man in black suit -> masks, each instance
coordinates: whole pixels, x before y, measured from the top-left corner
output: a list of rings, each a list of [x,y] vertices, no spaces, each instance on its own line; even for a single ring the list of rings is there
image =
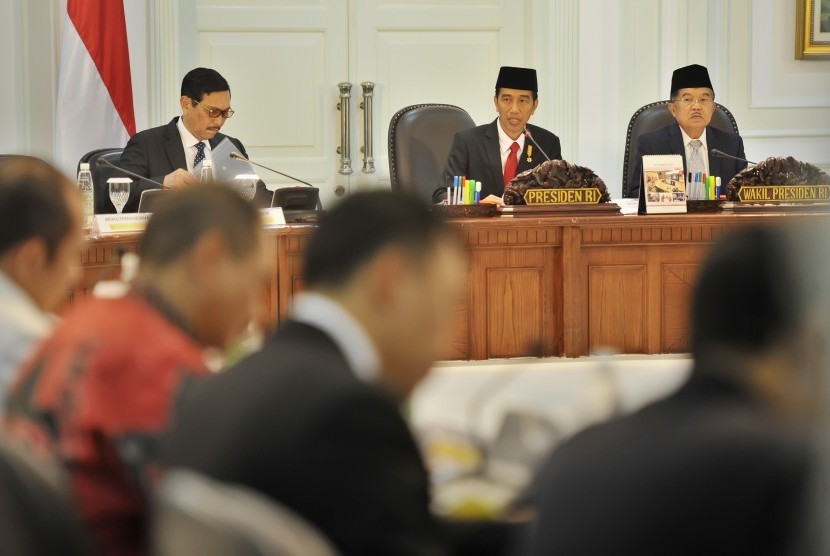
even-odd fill
[[[539,513],[526,554],[614,555],[760,555],[787,554],[799,521],[800,502],[806,482],[810,450],[806,438],[809,409],[816,406],[810,395],[824,357],[821,348],[820,276],[807,272],[795,255],[808,237],[786,228],[752,226],[725,236],[714,246],[696,284],[692,309],[692,350],[695,360],[691,376],[678,392],[631,415],[588,429],[557,449],[538,483]]]
[[[560,138],[547,130],[527,123],[538,106],[538,90],[536,70],[505,66],[500,69],[495,88],[494,104],[499,117],[491,123],[456,133],[439,185],[433,196],[434,202],[441,202],[446,196],[447,186],[452,183],[453,176],[462,176],[482,182],[481,202],[500,204],[504,188],[517,174],[533,168],[546,160],[545,153],[552,159],[561,159]],[[533,140],[543,149],[545,154],[525,135],[526,131],[532,135]]]
[[[230,140],[240,153],[247,158],[247,154],[242,142],[219,132],[223,124],[234,112],[230,105],[231,95],[229,84],[217,71],[207,68],[195,68],[186,74],[182,81],[180,103],[182,114],[165,125],[145,130],[135,134],[128,142],[121,156],[119,166],[133,172],[163,184],[165,188],[176,189],[197,183],[198,179],[192,170],[203,161],[211,158],[211,151],[225,139]],[[141,181],[132,185],[129,200],[123,212],[137,212],[141,193],[148,189],[157,189],[158,185],[149,181]],[[271,194],[260,180],[254,202],[257,206],[270,207]]]
[[[464,254],[452,233],[420,201],[396,193],[378,191],[350,196],[328,214],[308,244],[303,277],[308,290],[295,299],[290,319],[269,339],[263,349],[227,371],[196,385],[184,400],[183,409],[169,444],[167,467],[188,467],[223,481],[244,485],[271,497],[295,511],[319,528],[345,555],[450,555],[459,528],[445,527],[429,513],[429,481],[417,446],[397,407],[440,355],[451,334],[453,310],[464,288]],[[475,539],[483,545],[470,547],[470,554],[494,554],[503,538],[489,528]]]
[[[711,150],[716,149],[740,159],[745,159],[743,140],[739,135],[708,126],[716,109],[714,92],[707,68],[694,64],[677,69],[673,73],[668,108],[677,122],[641,136],[637,140],[633,161],[633,168],[628,189],[628,197],[638,198],[643,181],[642,174],[642,155],[682,154],[687,175],[697,172],[721,178],[724,191],[732,177],[747,166],[747,162],[711,155]]]

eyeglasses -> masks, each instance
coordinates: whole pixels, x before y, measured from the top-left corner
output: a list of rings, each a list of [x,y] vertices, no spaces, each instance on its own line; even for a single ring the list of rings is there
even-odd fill
[[[678,103],[687,108],[692,106],[697,103],[703,108],[707,108],[713,104],[714,100],[707,98],[694,99],[694,98],[685,97],[685,98],[678,99],[672,102]]]
[[[208,115],[212,118],[219,118],[220,116],[226,119],[230,118],[234,115],[234,110],[230,108],[224,110],[220,110],[216,108],[212,108],[202,105],[203,108],[207,111]],[[200,104],[200,101],[192,100],[194,106]]]

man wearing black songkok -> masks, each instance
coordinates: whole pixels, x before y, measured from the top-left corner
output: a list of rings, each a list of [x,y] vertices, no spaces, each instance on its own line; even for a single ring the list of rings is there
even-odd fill
[[[707,70],[704,66],[693,64],[673,71],[668,109],[677,122],[643,135],[638,138],[632,162],[633,168],[627,190],[629,197],[638,197],[642,183],[642,155],[679,154],[683,156],[686,172],[698,172],[721,178],[724,189],[733,176],[746,167],[746,162],[728,158],[710,156],[711,149],[717,149],[740,159],[745,159],[743,140],[738,134],[720,130],[709,125],[716,108],[714,90]]]
[[[446,195],[446,187],[451,184],[453,176],[464,176],[482,183],[481,202],[500,204],[505,185],[516,175],[537,166],[547,160],[534,143],[526,137],[525,130],[529,131],[536,142],[551,159],[561,159],[561,148],[559,138],[551,132],[527,122],[538,106],[538,92],[537,75],[534,69],[505,66],[500,69],[495,87],[494,104],[499,117],[491,123],[456,133],[441,179],[433,196],[434,202],[440,202]]]

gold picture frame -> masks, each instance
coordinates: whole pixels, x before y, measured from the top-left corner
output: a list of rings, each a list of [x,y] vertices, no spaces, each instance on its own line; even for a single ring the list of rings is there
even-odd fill
[[[830,0],[796,0],[796,50],[795,55],[796,59],[830,59]]]

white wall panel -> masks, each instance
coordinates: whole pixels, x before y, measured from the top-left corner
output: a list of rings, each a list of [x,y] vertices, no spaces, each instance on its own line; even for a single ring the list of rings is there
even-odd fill
[[[25,123],[24,68],[22,62],[23,45],[19,23],[21,19],[21,6],[22,0],[8,0],[0,4],[0,75],[5,76],[5,85],[0,88],[0,106],[4,106],[6,111],[0,134],[0,154],[17,152],[24,143],[27,135],[27,129]]]
[[[235,103],[242,111],[228,123],[228,131],[240,135],[256,153],[261,142],[278,140],[257,154],[270,154],[293,135],[295,155],[310,156],[311,165],[285,158],[288,169],[315,176],[313,169],[332,156],[335,135],[337,81],[350,79],[355,83],[353,117],[358,125],[359,81],[377,81],[376,126],[385,133],[389,112],[405,104],[437,100],[464,105],[478,121],[493,118],[489,88],[499,64],[529,64],[539,69],[541,104],[534,121],[560,135],[566,159],[594,168],[614,192],[619,194],[625,129],[635,108],[667,96],[671,70],[688,62],[708,65],[720,99],[737,117],[750,159],[758,159],[774,153],[789,154],[830,169],[830,61],[794,60],[794,2],[781,0],[527,0],[518,3],[495,0],[248,0],[239,3],[226,0],[130,0],[126,5],[131,18],[147,16],[148,77],[134,79],[139,127],[161,124],[176,113],[180,77],[207,53],[230,74]],[[7,0],[0,5],[0,71],[9,78],[0,98],[11,114],[4,121],[0,152],[32,152],[51,156],[60,31],[57,19],[63,0],[41,3]],[[363,64],[356,54],[349,60],[349,34],[365,48],[387,48],[350,78],[348,68]],[[281,47],[316,50],[314,40],[302,47],[289,41],[302,41],[322,32],[325,54],[298,54],[297,64],[277,52]],[[394,52],[423,46],[426,58],[412,57],[410,75],[391,62]],[[435,98],[413,83],[461,82]],[[448,62],[436,65],[427,61],[443,48]],[[454,44],[446,38],[461,29],[467,43]],[[268,115],[260,103],[270,99],[279,106]],[[260,114],[269,126],[258,129],[252,114]],[[288,28],[302,31],[303,39],[286,37]],[[465,81],[487,84],[482,92],[481,85],[463,87]],[[277,70],[287,73],[291,79],[277,79]],[[359,159],[355,132],[353,159]],[[334,37],[334,27],[343,28],[342,36]],[[344,42],[333,51],[328,47],[339,40]],[[320,98],[315,104],[305,99],[308,95]],[[264,70],[252,62],[255,58],[266,65]],[[246,61],[231,63],[232,54]],[[357,29],[371,29],[369,38]],[[349,17],[349,5],[358,15]]]
[[[794,43],[795,2],[783,2],[779,0],[755,0],[751,7],[751,51],[749,55],[751,66],[751,108],[830,108],[830,60],[796,60],[793,55]],[[790,32],[777,32],[782,26]],[[830,129],[830,117],[824,125]]]
[[[235,114],[225,125],[224,129],[231,135],[243,130],[246,147],[259,148],[260,154],[278,155],[275,151],[286,149],[299,156],[325,156],[321,142],[322,117],[321,92],[329,83],[325,83],[325,38],[323,32],[256,32],[208,32],[200,34],[203,63],[219,71],[230,83]]]

